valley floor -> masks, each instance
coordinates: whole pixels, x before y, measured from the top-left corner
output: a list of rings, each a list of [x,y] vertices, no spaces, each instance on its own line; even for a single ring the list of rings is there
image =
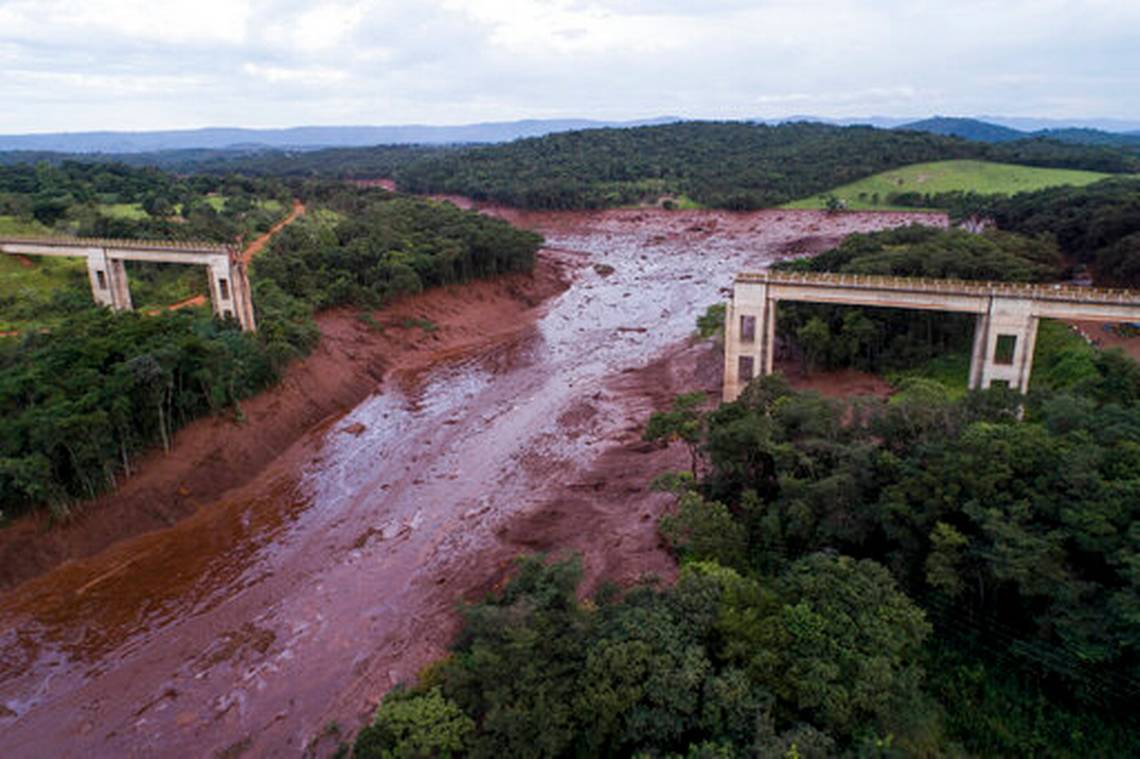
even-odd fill
[[[329,724],[355,730],[383,693],[443,653],[457,627],[456,604],[500,583],[521,551],[583,552],[588,590],[603,578],[629,583],[650,574],[669,579],[674,563],[659,545],[655,522],[671,499],[647,488],[655,473],[685,465],[685,452],[644,444],[640,433],[649,414],[693,387],[719,394],[720,360],[714,344],[691,342],[695,317],[723,296],[737,270],[762,268],[777,258],[820,251],[850,232],[945,219],[928,215],[633,210],[548,214],[489,209],[547,236],[537,273],[427,293],[375,314],[372,325],[345,311],[321,316],[322,345],[277,388],[242,405],[245,421],[206,419],[181,432],[173,455],[145,463],[141,474],[89,509],[79,526],[46,533],[32,521],[0,533],[0,561],[9,588],[0,598],[0,746],[5,756],[152,754],[199,756],[241,749],[256,755],[292,753],[330,738]],[[143,533],[114,542],[125,530]]]

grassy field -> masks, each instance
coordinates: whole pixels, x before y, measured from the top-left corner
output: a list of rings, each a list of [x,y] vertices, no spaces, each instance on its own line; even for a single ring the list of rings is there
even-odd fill
[[[1096,375],[1093,359],[1097,349],[1091,346],[1066,323],[1051,319],[1041,319],[1039,326],[1030,381],[1031,389],[1049,388],[1060,390]],[[885,378],[896,387],[909,377],[918,377],[935,380],[947,387],[952,397],[960,397],[967,392],[971,359],[968,351],[939,356],[920,366],[905,371],[888,373]]]
[[[51,231],[36,221],[26,221],[13,216],[0,215],[0,235],[40,235],[47,234]]]
[[[53,301],[56,295],[68,291],[81,291],[87,288],[86,262],[82,259],[34,257],[24,258],[8,255],[0,255],[0,332],[29,329],[48,325],[52,321]]]
[[[143,209],[141,204],[137,203],[118,203],[114,204],[100,204],[98,208],[100,213],[111,218],[120,218],[135,221],[149,218],[149,214]]]
[[[958,191],[972,191],[984,194],[1012,194],[1063,185],[1083,186],[1111,176],[1096,172],[1042,168],[968,160],[959,160],[917,164],[886,172],[837,188],[832,191],[786,204],[783,208],[806,209],[825,209],[827,195],[833,195],[845,203],[847,208],[853,210],[916,210],[912,208],[895,207],[888,204],[888,197],[893,194],[908,192],[931,193]]]

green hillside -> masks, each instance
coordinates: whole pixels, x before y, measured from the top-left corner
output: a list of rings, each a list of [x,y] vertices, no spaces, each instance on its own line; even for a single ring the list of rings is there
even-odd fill
[[[884,172],[837,188],[832,191],[786,204],[786,208],[814,209],[825,208],[829,194],[843,201],[848,209],[865,210],[898,208],[913,211],[915,203],[892,203],[892,197],[905,193],[933,194],[959,191],[993,195],[1004,194],[1008,195],[1063,185],[1084,186],[1108,177],[1105,173],[1065,169],[1042,168],[973,160],[952,160],[917,164]]]

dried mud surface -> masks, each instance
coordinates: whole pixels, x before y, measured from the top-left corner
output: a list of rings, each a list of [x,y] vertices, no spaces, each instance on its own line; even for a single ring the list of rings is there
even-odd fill
[[[384,692],[441,654],[457,628],[456,601],[477,596],[502,581],[520,551],[582,552],[590,587],[603,578],[629,582],[648,575],[669,579],[675,568],[659,545],[654,522],[669,500],[646,486],[655,473],[685,465],[685,453],[641,442],[644,419],[678,392],[701,386],[716,396],[721,371],[715,345],[689,341],[696,315],[723,296],[737,270],[762,268],[780,256],[816,252],[850,232],[945,219],[926,215],[624,211],[541,214],[485,209],[547,235],[543,271],[570,271],[572,285],[533,310],[518,309],[519,293],[541,299],[534,290],[440,293],[436,312],[409,305],[407,316],[453,325],[455,332],[402,336],[419,350],[391,351],[399,333],[375,335],[346,313],[322,317],[322,348],[282,387],[243,406],[250,425],[185,498],[219,485],[234,470],[245,473],[212,502],[206,497],[167,517],[185,519],[64,564],[0,595],[0,753],[6,756],[152,755],[207,756],[223,752],[270,756],[332,749],[323,729],[332,722],[355,730]],[[197,434],[204,452],[231,422],[208,419]],[[285,420],[298,412],[308,427],[299,441]],[[172,463],[160,462],[148,472],[195,457],[184,447]],[[279,421],[289,430],[256,439]]]

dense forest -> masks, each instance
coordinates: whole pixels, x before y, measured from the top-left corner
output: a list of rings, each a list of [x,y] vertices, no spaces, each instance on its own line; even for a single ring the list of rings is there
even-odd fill
[[[1072,260],[1092,266],[1098,283],[1110,286],[1140,288],[1140,180],[1111,179],[1081,188],[1062,187],[998,198],[972,198],[960,203],[955,212],[959,215],[974,215],[994,220],[1000,228],[1028,235],[1049,235],[1055,238],[1062,252]]]
[[[192,148],[133,153],[89,154],[42,151],[0,151],[0,166],[84,164],[116,165],[137,168],[151,168],[175,174],[202,174],[226,177],[230,176],[299,178],[375,178],[392,176],[398,168],[426,156],[442,154],[463,148],[455,146],[396,145],[379,145],[371,147],[303,149],[251,148]]]
[[[709,206],[736,209],[768,207],[815,194],[882,171],[914,163],[949,159],[974,158],[1031,165],[1123,172],[1140,170],[1139,157],[1105,148],[1068,145],[1042,139],[991,145],[925,133],[802,123],[777,126],[708,122],[676,124],[632,129],[606,129],[566,133],[426,157],[401,167],[395,175],[401,188],[414,192],[448,192],[528,208],[599,208],[652,200],[664,195],[682,195]]]
[[[697,453],[697,478],[678,474],[663,480],[679,493],[678,506],[659,526],[683,567],[675,587],[608,588],[579,601],[577,563],[526,559],[509,587],[466,609],[463,629],[446,659],[426,670],[416,685],[391,692],[356,742],[355,756],[797,756],[1133,756],[1140,750],[1133,706],[1140,695],[1140,658],[1136,638],[1140,599],[1135,528],[1140,510],[1140,367],[1117,354],[1095,354],[1096,377],[1080,387],[1033,394],[1019,423],[1019,396],[995,389],[953,400],[937,382],[913,380],[888,402],[859,399],[836,401],[790,390],[778,375],[755,380],[738,401],[702,413],[702,396],[680,398],[674,410],[653,416],[646,437],[685,440]]]
[[[374,307],[397,295],[500,273],[530,270],[542,238],[534,233],[513,228],[504,221],[457,209],[454,205],[395,195],[381,189],[356,189],[337,182],[305,184],[304,195],[311,204],[334,213],[332,224],[319,218],[290,226],[275,239],[271,251],[255,262],[255,279],[268,278],[289,294],[317,309],[347,303]]]
[[[53,327],[0,339],[0,514],[8,516],[43,506],[62,517],[75,501],[93,496],[132,470],[134,457],[155,444],[169,445],[176,429],[200,415],[229,409],[240,415],[240,400],[273,383],[291,359],[308,351],[317,339],[312,312],[337,303],[372,307],[427,287],[531,268],[541,238],[502,222],[441,203],[401,197],[382,190],[316,183],[296,186],[310,211],[255,260],[251,275],[259,332],[243,334],[236,323],[219,321],[201,309],[146,315],[137,312],[116,314],[94,307],[82,277],[49,301],[62,310]],[[70,183],[53,189],[71,199],[61,218],[74,219],[74,204],[87,204],[101,192],[115,192],[120,200],[148,195],[164,183],[177,190],[179,182],[149,171],[68,167],[64,172]],[[43,184],[5,183],[8,200],[19,206],[42,191]],[[143,220],[106,228],[105,235],[161,233]]]
[[[289,189],[282,181],[234,176],[221,177],[204,175],[182,178],[151,168],[135,168],[113,163],[84,163],[67,161],[55,166],[47,163],[0,166],[0,216],[35,223],[58,233],[82,236],[209,240],[223,242],[247,239],[267,230],[282,214],[292,197]]]

